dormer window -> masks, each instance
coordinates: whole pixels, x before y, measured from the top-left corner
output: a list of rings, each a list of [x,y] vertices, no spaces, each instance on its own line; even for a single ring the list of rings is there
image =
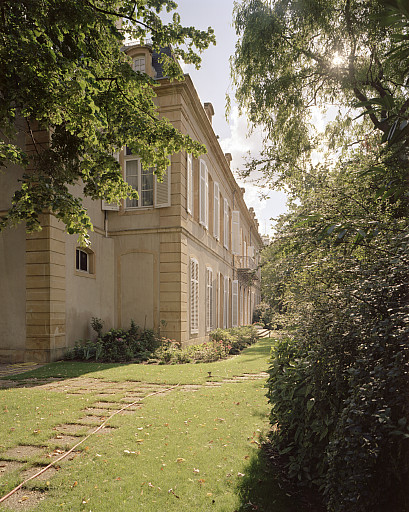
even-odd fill
[[[133,70],[136,72],[146,73],[146,64],[145,57],[143,56],[138,56],[140,57],[135,57],[133,60]]]

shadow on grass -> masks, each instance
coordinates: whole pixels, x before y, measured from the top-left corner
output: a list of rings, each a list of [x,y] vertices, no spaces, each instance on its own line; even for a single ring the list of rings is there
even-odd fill
[[[15,381],[24,381],[25,386],[33,387],[37,385],[43,384],[42,380],[49,379],[64,380],[82,376],[96,372],[119,367],[123,367],[133,363],[107,363],[89,362],[67,361],[58,361],[60,362],[49,363],[39,368],[21,373],[2,377],[0,380]],[[37,384],[36,380],[40,381]]]
[[[299,492],[282,485],[282,475],[279,469],[271,463],[268,451],[262,446],[256,454],[249,460],[248,464],[244,469],[244,475],[240,480],[235,493],[240,497],[240,506],[234,512],[248,512],[252,511],[263,512],[322,512],[325,510],[318,502],[312,503],[311,499],[301,495]]]

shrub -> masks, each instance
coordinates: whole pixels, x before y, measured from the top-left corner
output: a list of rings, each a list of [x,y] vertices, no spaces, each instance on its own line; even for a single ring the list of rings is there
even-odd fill
[[[107,362],[114,362],[129,361],[133,359],[140,361],[144,361],[150,359],[154,350],[159,346],[160,341],[151,329],[142,329],[137,326],[132,320],[129,330],[119,329],[112,329],[104,334],[101,333],[96,340],[80,340],[75,344],[74,348],[67,353],[66,359],[91,360]],[[103,324],[101,320],[97,318],[93,318],[91,324],[93,329],[97,332],[101,331]]]

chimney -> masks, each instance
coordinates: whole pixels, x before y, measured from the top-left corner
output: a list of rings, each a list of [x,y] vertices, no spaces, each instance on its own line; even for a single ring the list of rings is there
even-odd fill
[[[230,168],[230,164],[232,160],[232,156],[231,153],[225,153],[225,157],[229,165]]]
[[[204,109],[210,122],[211,125],[212,123],[212,118],[214,114],[214,110],[212,104],[209,102],[205,102],[204,105]]]
[[[246,194],[245,193],[245,188],[243,187],[240,188],[242,195]]]

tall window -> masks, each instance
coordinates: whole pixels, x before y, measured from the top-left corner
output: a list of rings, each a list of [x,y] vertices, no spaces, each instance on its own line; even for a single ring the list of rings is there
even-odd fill
[[[232,326],[234,327],[238,326],[239,318],[238,319],[239,309],[239,304],[238,299],[239,301],[238,292],[239,294],[238,280],[233,280],[232,283]]]
[[[154,196],[154,180],[153,169],[144,169],[139,158],[125,158],[125,181],[130,185],[138,192],[139,196],[137,199],[126,199],[126,208],[133,208],[153,206]]]
[[[214,207],[213,224],[214,222],[213,228],[213,232],[214,236],[218,241],[220,237],[220,210],[219,189],[219,184],[216,182],[214,182]]]
[[[213,272],[211,268],[207,268],[206,271],[206,331],[208,332],[212,330],[213,326],[213,309],[214,311],[213,304]]]
[[[192,156],[191,154],[187,154],[187,209],[188,213],[192,214],[193,210],[193,165]]]
[[[223,328],[228,328],[229,319],[229,279],[226,275],[224,278],[224,296],[223,317]]]
[[[203,225],[207,230],[208,226],[208,209],[209,205],[208,188],[208,170],[205,163],[202,159],[200,162],[200,172],[199,195],[199,223]]]
[[[143,73],[146,71],[146,67],[145,58],[144,56],[140,57],[135,57],[133,61],[133,67],[134,71],[140,72]]]
[[[195,258],[191,258],[190,261],[190,330],[192,334],[198,333],[199,327],[199,267],[198,262]]]
[[[225,198],[224,201],[224,247],[228,249],[229,247],[229,207],[227,198]]]
[[[232,250],[233,254],[238,255],[240,254],[240,211],[236,210],[232,212]]]

